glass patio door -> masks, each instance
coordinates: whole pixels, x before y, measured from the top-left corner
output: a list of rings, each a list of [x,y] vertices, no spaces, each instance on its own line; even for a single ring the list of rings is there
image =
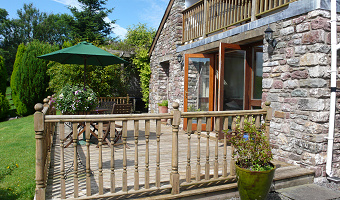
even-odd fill
[[[214,70],[213,66],[214,60],[214,55],[208,54],[185,54],[185,66],[184,105],[184,112],[207,111],[213,111],[213,84]],[[193,119],[193,130],[197,130],[197,119]],[[202,121],[202,130],[205,130],[206,122],[204,118]],[[186,120],[184,124],[184,129],[186,129]]]

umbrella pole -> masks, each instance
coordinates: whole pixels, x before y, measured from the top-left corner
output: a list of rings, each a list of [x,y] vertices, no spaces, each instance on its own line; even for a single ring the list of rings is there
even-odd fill
[[[84,89],[85,91],[86,79],[86,62],[87,58],[85,55],[84,60]]]

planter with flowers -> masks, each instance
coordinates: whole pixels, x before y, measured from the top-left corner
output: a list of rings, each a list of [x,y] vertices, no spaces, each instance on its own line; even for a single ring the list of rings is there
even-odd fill
[[[88,114],[90,110],[95,109],[98,103],[97,97],[93,91],[93,90],[88,87],[83,88],[83,87],[76,85],[69,85],[67,84],[58,92],[55,98],[56,106],[56,108],[62,112],[64,114]]]
[[[234,147],[233,157],[236,161],[236,172],[238,183],[238,188],[240,196],[242,200],[251,200],[256,199],[258,200],[265,199],[270,189],[276,167],[270,162],[272,159],[272,154],[270,145],[264,133],[265,128],[263,124],[259,129],[255,125],[255,118],[249,120],[245,117],[243,130],[241,129],[240,122],[240,118],[237,118],[236,125],[235,135],[231,135],[231,132],[225,131],[225,132],[229,137],[229,141]]]

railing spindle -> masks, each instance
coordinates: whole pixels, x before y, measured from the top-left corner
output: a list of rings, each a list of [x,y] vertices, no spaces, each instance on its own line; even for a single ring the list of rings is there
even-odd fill
[[[102,151],[103,135],[103,121],[99,122],[98,135],[98,139],[99,155],[98,167],[99,173],[99,195],[102,195],[103,193],[103,174],[102,157]]]
[[[77,146],[78,132],[77,127],[78,129],[78,123],[72,123],[73,129],[73,139],[74,155],[73,159],[74,175],[74,198],[77,198],[78,196],[79,191],[78,174],[78,170],[77,153]]]
[[[170,182],[172,186],[171,194],[179,194],[180,190],[180,181],[179,183],[180,176],[178,172],[178,135],[179,127],[181,120],[181,112],[177,109],[179,108],[179,104],[176,102],[175,101],[172,105],[173,109],[174,108],[173,112],[172,129],[172,160],[171,164],[172,166],[172,170],[170,175],[171,179]]]
[[[122,190],[123,192],[127,192],[127,149],[127,122],[125,119],[122,123],[123,126],[122,129],[123,149],[123,167],[122,184]]]
[[[115,193],[115,168],[114,147],[115,131],[116,133],[115,121],[112,121],[110,124],[110,134],[111,150],[111,157],[110,161],[111,173],[111,179],[110,177],[111,183],[110,192],[113,193]]]
[[[91,196],[91,176],[90,159],[91,161],[90,154],[90,135],[91,135],[90,131],[90,127],[89,123],[86,127],[85,133],[86,145],[86,154],[87,152],[86,161],[86,194],[87,196]]]
[[[60,142],[60,166],[61,190],[61,199],[66,199],[66,195],[65,188],[66,190],[65,181],[65,172],[64,155],[64,146],[65,128],[65,124],[63,122],[59,122]]]
[[[201,179],[201,169],[200,160],[201,154],[200,141],[201,137],[202,123],[202,118],[197,118],[198,121],[197,126],[197,137],[198,141],[197,152],[197,157],[196,174],[196,181],[200,181]]]
[[[135,178],[134,186],[134,190],[139,190],[139,179],[138,162],[138,144],[139,128],[139,122],[138,120],[134,120],[134,130],[135,146],[135,159],[134,166],[135,164],[134,180]]]
[[[191,156],[191,140],[192,124],[192,118],[188,118],[187,136],[188,140],[187,149],[187,158],[186,175],[186,182],[189,183],[191,182],[191,162],[190,164]]]
[[[223,177],[227,177],[227,136],[224,132],[224,140],[223,155],[223,168],[222,175]],[[224,120],[224,125],[223,130],[228,130],[228,117],[225,117]]]
[[[231,158],[230,169],[230,173],[232,176],[235,175],[235,170],[236,170],[235,166],[235,162],[234,158]],[[231,124],[232,135],[236,134],[235,133],[236,123],[236,118],[234,115],[232,118],[232,126]],[[231,151],[233,154],[234,150],[234,147],[231,143]]]
[[[209,158],[210,154],[209,143],[210,138],[211,124],[211,118],[209,117],[207,117],[206,122],[207,141],[206,148],[206,155],[205,172],[205,179],[208,180],[210,179],[210,167]]]
[[[149,166],[149,144],[150,128],[150,120],[145,120],[145,138],[146,142],[145,159],[145,189],[149,189],[150,188],[149,183],[150,183]]]
[[[157,143],[157,147],[156,164],[156,187],[160,187],[160,143],[161,127],[161,121],[162,120],[158,119],[156,121],[156,134],[157,140],[156,138]]]
[[[214,169],[214,178],[217,179],[218,177],[218,170],[219,166],[218,159],[218,141],[220,129],[220,123],[221,119],[222,118],[218,117],[214,120],[216,120],[215,131],[215,152]]]

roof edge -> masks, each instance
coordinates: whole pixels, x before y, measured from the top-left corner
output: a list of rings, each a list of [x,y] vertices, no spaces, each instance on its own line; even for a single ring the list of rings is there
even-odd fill
[[[170,1],[166,9],[160,24],[157,31],[150,48],[148,53],[149,55],[150,57],[152,52],[153,51],[157,41],[163,28],[166,21],[169,15],[171,9],[175,0],[170,0]]]

